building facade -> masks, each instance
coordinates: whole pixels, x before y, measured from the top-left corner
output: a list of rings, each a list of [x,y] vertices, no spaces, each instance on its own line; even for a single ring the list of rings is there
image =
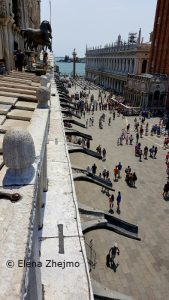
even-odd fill
[[[166,106],[167,98],[168,78],[166,75],[162,75],[158,74],[154,75],[150,74],[132,75],[129,74],[127,78],[127,82],[125,88],[125,104],[132,107],[140,107],[141,110],[148,111],[161,112],[165,110]]]
[[[0,61],[4,60],[7,70],[12,70],[14,62],[13,61],[13,52],[18,48],[23,49],[23,39],[20,33],[21,29],[29,27],[34,28],[39,28],[40,18],[40,1],[34,0],[0,0]]]
[[[152,44],[150,56],[150,73],[156,73],[167,74],[169,77],[169,49],[168,51],[169,43],[169,1],[163,0],[158,0],[156,9],[156,13],[155,17],[154,26],[152,37]]]
[[[150,73],[157,73],[166,74],[169,78],[169,49],[168,51],[169,43],[169,1],[163,0],[158,0],[157,3],[156,12],[152,37],[152,44],[150,56]],[[167,108],[169,111],[169,87],[168,87]]]
[[[93,81],[97,83],[105,88],[110,88],[115,92],[123,95],[124,91],[124,87],[127,81],[127,77],[128,73],[133,74],[137,74],[146,73],[149,67],[149,62],[150,44],[141,42],[141,29],[137,38],[136,34],[130,34],[129,38],[128,43],[122,42],[120,34],[118,38],[117,42],[111,45],[101,48],[86,49],[86,79]]]
[[[157,3],[155,19],[154,23],[154,27],[151,38],[152,42],[151,46],[150,55],[149,74],[145,74],[144,76],[134,76],[129,74],[125,88],[125,100],[128,105],[133,106],[137,106],[144,110],[161,111],[165,111],[168,106],[169,109],[169,53],[168,49],[169,43],[169,1],[163,0],[158,0]]]

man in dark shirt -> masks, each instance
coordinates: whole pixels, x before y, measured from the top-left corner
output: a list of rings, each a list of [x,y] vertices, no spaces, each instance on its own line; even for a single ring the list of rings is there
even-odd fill
[[[110,257],[109,261],[109,265],[114,271],[115,273],[116,271],[116,270],[119,264],[117,264],[119,263],[115,264],[114,260],[116,256],[116,254],[119,255],[120,253],[120,251],[116,242],[113,247],[109,250],[109,257]]]
[[[24,61],[25,57],[24,53],[19,49],[16,54],[16,64],[19,72],[20,70],[22,73],[22,69],[24,65]]]

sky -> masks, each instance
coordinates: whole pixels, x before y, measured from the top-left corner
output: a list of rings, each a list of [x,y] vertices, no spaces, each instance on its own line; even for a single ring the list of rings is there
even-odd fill
[[[84,57],[85,53],[86,45],[89,47],[102,46],[116,41],[119,34],[121,34],[122,40],[127,41],[129,32],[138,32],[140,27],[142,30],[142,35],[144,38],[144,42],[148,42],[150,33],[153,29],[157,0],[51,0],[51,16],[52,34],[53,38],[52,43],[55,56],[62,56],[69,55],[71,58],[73,49],[75,48],[78,57]],[[50,21],[50,9],[49,0],[41,0],[41,20],[46,20]]]

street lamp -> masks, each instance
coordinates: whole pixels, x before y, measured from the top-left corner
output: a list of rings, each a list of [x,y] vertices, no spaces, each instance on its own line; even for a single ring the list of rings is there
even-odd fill
[[[76,74],[75,66],[76,62],[76,58],[77,52],[76,54],[75,47],[72,53],[73,57],[73,78],[75,78]]]

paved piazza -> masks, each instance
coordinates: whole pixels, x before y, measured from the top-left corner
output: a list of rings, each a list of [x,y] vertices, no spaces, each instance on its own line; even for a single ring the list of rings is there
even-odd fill
[[[86,243],[93,239],[93,247],[96,252],[97,260],[96,266],[90,273],[93,278],[112,290],[131,296],[135,299],[153,300],[160,299],[167,300],[169,298],[169,203],[162,198],[163,187],[166,181],[165,155],[167,151],[162,148],[163,142],[163,138],[158,138],[154,136],[143,137],[140,141],[143,149],[146,144],[148,148],[153,145],[158,146],[157,160],[149,158],[145,161],[139,162],[139,158],[134,155],[134,146],[127,145],[117,146],[117,137],[121,135],[121,130],[126,127],[127,121],[131,126],[131,132],[135,139],[134,124],[134,117],[121,118],[116,116],[116,120],[112,120],[111,126],[108,126],[108,117],[112,116],[109,111],[105,112],[106,119],[103,130],[99,129],[98,122],[99,117],[103,112],[98,111],[94,113],[95,122],[93,126],[86,129],[73,125],[73,128],[92,135],[91,148],[94,151],[99,144],[107,149],[107,158],[105,162],[86,155],[81,153],[71,153],[70,157],[72,165],[83,167],[91,166],[95,162],[98,168],[97,173],[102,172],[104,168],[109,169],[111,181],[113,178],[113,170],[115,165],[119,162],[123,164],[122,177],[118,182],[113,182],[114,193],[116,198],[118,190],[122,193],[121,213],[119,216],[114,208],[114,215],[133,224],[138,225],[141,241],[133,240],[110,231],[104,230],[97,230],[89,232],[85,235]],[[79,202],[92,207],[108,211],[109,207],[108,197],[102,193],[99,186],[90,183],[80,181],[75,183],[77,198]],[[114,244],[117,241],[120,251],[120,255],[116,259],[119,263],[116,274],[112,269],[106,267],[106,256],[109,250]],[[130,188],[126,183],[124,170],[129,164],[134,172],[136,172],[138,179],[136,183],[136,188]],[[82,222],[88,220],[96,217],[88,217],[81,215]],[[158,119],[153,118],[148,121],[150,125],[156,122]],[[90,94],[94,93],[96,100],[98,97],[98,91],[92,90]],[[81,122],[85,123],[85,119],[82,117]],[[90,119],[90,115],[86,114],[86,118]],[[114,207],[116,209],[116,200]]]

